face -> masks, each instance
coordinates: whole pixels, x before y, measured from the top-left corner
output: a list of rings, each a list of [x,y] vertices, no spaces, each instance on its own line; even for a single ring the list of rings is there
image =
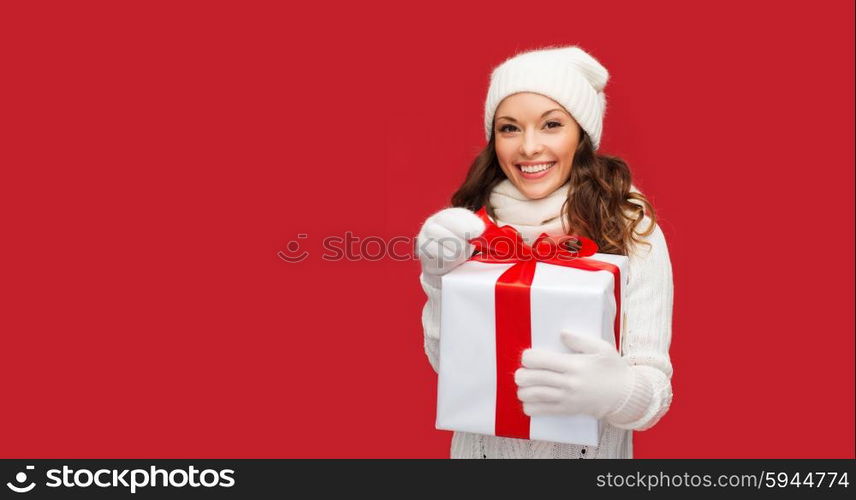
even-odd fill
[[[494,128],[496,154],[503,172],[528,199],[538,199],[548,196],[569,179],[574,155],[580,139],[580,126],[561,105],[546,96],[528,91],[507,96],[500,104],[495,113]]]

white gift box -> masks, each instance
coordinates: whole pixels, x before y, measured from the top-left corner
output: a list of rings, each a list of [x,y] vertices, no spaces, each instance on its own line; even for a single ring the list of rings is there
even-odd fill
[[[489,263],[469,260],[442,277],[440,350],[436,429],[496,435],[497,419],[496,284],[500,276],[516,263]],[[529,291],[531,347],[567,353],[572,352],[562,343],[559,332],[564,329],[586,335],[599,336],[615,346],[615,330],[616,304],[613,273],[603,270],[596,271],[537,262]],[[602,422],[592,416],[579,414],[563,416],[520,416],[529,420],[528,439],[594,446],[598,445]],[[596,253],[581,260],[596,260],[617,266],[621,275],[620,298],[623,306],[627,282],[629,260],[626,256]],[[624,313],[619,319],[619,328],[622,335],[624,330]]]

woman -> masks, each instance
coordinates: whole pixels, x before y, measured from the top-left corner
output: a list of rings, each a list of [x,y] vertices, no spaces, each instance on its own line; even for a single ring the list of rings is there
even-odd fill
[[[600,252],[627,255],[630,269],[624,307],[626,328],[621,339],[621,354],[603,340],[587,340],[562,332],[566,344],[579,348],[572,353],[548,353],[535,349],[526,350],[515,376],[518,397],[527,416],[589,414],[603,420],[598,447],[456,432],[452,436],[451,458],[633,458],[632,431],[649,429],[666,413],[672,401],[670,348],[673,295],[672,271],[667,245],[649,201],[632,185],[630,169],[620,158],[597,155],[606,103],[604,88],[609,77],[606,68],[579,47],[553,47],[517,54],[493,70],[485,107],[485,130],[488,143],[472,164],[464,182],[452,197],[452,205],[426,219],[416,241],[422,269],[420,280],[428,299],[422,314],[426,354],[433,369],[438,371],[441,277],[468,259],[475,250],[470,241],[485,232],[485,222],[473,212],[484,206],[493,223],[513,226],[530,245],[542,231],[551,235],[578,234],[596,241]]]

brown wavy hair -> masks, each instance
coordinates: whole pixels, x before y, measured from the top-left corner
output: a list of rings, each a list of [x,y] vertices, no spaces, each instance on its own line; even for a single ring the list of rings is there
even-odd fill
[[[653,207],[645,196],[638,192],[631,192],[632,178],[627,162],[618,157],[596,154],[588,134],[580,127],[580,141],[574,155],[570,176],[570,187],[567,200],[563,203],[563,228],[567,234],[581,235],[594,240],[598,246],[598,252],[625,255],[629,255],[635,243],[646,243],[641,237],[650,235],[654,230],[657,220]],[[452,206],[465,208],[475,211],[485,205],[489,215],[495,219],[493,209],[488,202],[490,194],[495,186],[507,177],[501,168],[496,154],[494,133],[489,142],[473,161],[462,184],[453,195],[451,199]],[[637,232],[636,228],[643,220],[647,215],[652,222],[644,232]]]

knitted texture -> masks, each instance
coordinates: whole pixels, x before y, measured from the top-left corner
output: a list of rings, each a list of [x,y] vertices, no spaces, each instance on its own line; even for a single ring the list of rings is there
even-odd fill
[[[533,92],[549,97],[563,106],[591,138],[595,151],[599,148],[606,109],[606,97],[604,90],[610,74],[599,61],[577,46],[544,48],[520,53],[504,61],[492,71],[485,103],[484,123],[486,140],[490,139],[496,109],[507,96],[521,92]]]
[[[665,237],[658,224],[651,234],[642,239],[652,246],[636,245],[629,256],[629,273],[625,302],[622,306],[626,314],[624,334],[621,339],[621,352],[634,370],[634,387],[615,413],[604,419],[597,447],[492,436],[462,432],[453,432],[450,458],[633,458],[632,432],[646,430],[655,425],[669,409],[672,399],[671,377],[673,372],[670,356],[673,298],[672,268]],[[521,221],[548,221],[540,225],[549,234],[561,234],[561,224],[556,225],[556,217],[560,217],[555,200],[541,203],[529,202],[511,185],[494,188],[490,202],[497,215],[496,223],[532,232],[537,231],[537,225],[527,224]],[[425,353],[435,373],[439,368],[440,315],[441,289],[432,285],[421,275],[420,280],[427,299],[422,312],[422,322]],[[651,220],[646,216],[637,231],[643,232],[650,226]],[[497,188],[506,194],[497,196]]]
[[[541,232],[545,232],[549,234],[564,234],[562,223],[563,219],[560,215],[563,205],[567,198],[570,187],[570,180],[549,195],[541,199],[531,200],[519,191],[507,177],[493,189],[489,198],[489,203],[495,212],[496,218],[504,224],[510,225],[518,231],[526,243],[531,245]]]

